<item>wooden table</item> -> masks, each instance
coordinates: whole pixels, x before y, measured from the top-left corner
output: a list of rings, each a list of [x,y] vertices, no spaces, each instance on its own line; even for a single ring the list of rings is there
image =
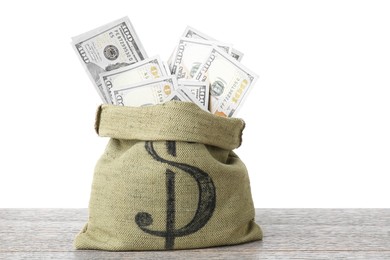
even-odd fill
[[[217,259],[377,259],[390,259],[390,209],[257,209],[256,220],[261,226],[264,232],[264,239],[260,242],[254,242],[242,245],[193,250],[147,252],[122,252],[82,251],[74,250],[72,244],[74,237],[80,230],[87,219],[87,209],[0,209],[0,259],[206,259],[210,260]]]

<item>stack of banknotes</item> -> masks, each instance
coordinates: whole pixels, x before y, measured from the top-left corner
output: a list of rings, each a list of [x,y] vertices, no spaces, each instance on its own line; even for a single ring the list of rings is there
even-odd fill
[[[217,115],[225,117],[234,117],[241,105],[258,78],[256,74],[246,68],[240,63],[243,53],[231,47],[231,45],[219,41],[191,27],[187,27],[168,61],[164,61],[158,56],[152,57],[148,56],[128,17],[125,17],[111,23],[72,38],[72,44],[80,60],[102,99],[106,103],[124,106],[142,106],[158,104],[173,100],[187,102],[193,102],[203,109]]]

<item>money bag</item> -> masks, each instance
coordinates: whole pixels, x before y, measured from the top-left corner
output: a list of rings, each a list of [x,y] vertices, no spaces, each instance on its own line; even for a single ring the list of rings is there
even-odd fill
[[[244,124],[243,120],[235,118],[225,118],[213,115],[201,109],[193,103],[172,101],[159,105],[140,107],[128,107],[109,105],[101,105],[97,112],[95,128],[99,136],[111,137],[103,154],[96,164],[89,205],[89,219],[74,241],[75,249],[94,249],[116,251],[145,250],[164,250],[198,248],[238,244],[262,239],[262,231],[254,220],[255,214],[248,175],[245,165],[232,150],[240,146]]]

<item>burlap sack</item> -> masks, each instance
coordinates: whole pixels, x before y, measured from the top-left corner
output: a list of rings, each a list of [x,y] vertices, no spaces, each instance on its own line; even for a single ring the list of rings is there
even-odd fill
[[[198,248],[242,243],[262,239],[261,229],[254,221],[254,210],[247,171],[242,161],[231,150],[239,146],[244,125],[242,120],[215,116],[202,110],[192,103],[180,102],[169,102],[165,104],[138,108],[102,105],[97,112],[96,129],[99,136],[111,137],[106,149],[96,165],[89,206],[89,221],[76,238],[74,244],[77,249],[130,250],[156,250]]]

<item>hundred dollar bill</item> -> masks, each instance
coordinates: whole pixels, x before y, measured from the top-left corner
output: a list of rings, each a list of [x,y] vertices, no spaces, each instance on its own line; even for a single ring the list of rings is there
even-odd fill
[[[209,108],[209,84],[202,82],[190,80],[180,80],[179,79],[178,84],[180,88],[189,90],[202,105],[202,106],[208,110]]]
[[[200,68],[194,78],[195,79],[203,82],[207,82],[210,86],[210,111],[214,114],[225,117],[231,117],[235,115],[242,104],[250,89],[251,89],[258,78],[258,76],[243,66],[230,56],[225,53],[218,48],[213,48],[207,60]]]
[[[123,106],[137,106],[135,107],[143,106],[159,104],[164,103],[167,98],[171,95],[171,93],[177,89],[177,82],[175,78],[171,76],[167,77],[163,77],[156,79],[142,82],[135,84],[119,89],[113,91],[115,100],[115,104]]]
[[[180,88],[180,86],[177,90],[177,92],[181,94],[186,100],[187,101],[191,102],[195,104],[201,108],[206,111],[208,111],[208,107],[206,107],[200,102],[197,99],[191,92],[191,91],[185,88]]]
[[[113,104],[114,97],[113,90],[120,89],[131,84],[134,84],[146,80],[158,78],[164,76],[168,76],[163,63],[157,55],[156,57],[149,58],[131,65],[120,68],[112,71],[104,72],[100,74],[100,80],[103,85],[102,87],[108,97],[110,98],[109,102]]]
[[[171,95],[166,98],[165,102],[172,101],[191,102],[185,98],[187,97],[183,97],[177,90],[175,91],[171,94]]]
[[[182,36],[183,37],[199,39],[211,41],[218,41],[213,38],[199,31],[192,27],[188,26],[187,27]],[[230,55],[234,58],[240,62],[244,54],[241,52],[233,48],[232,49]]]
[[[230,54],[230,46],[221,43],[187,38],[181,38],[179,42],[175,56],[173,60],[172,68],[171,72],[179,79],[183,78],[188,79],[192,78],[195,73],[198,69],[201,64],[205,61],[214,45],[222,49],[226,52]]]
[[[167,62],[170,72],[172,73],[172,71],[173,59],[177,51],[177,46],[176,46],[171,54],[168,59]]]
[[[208,109],[203,106],[189,90],[183,88],[179,88],[173,92],[170,96],[166,98],[165,102],[172,101],[190,102],[195,104],[205,111],[209,112]]]
[[[106,71],[109,71],[135,63],[145,59],[147,55],[130,21],[128,17],[125,17],[80,35],[72,38],[72,45],[80,59],[90,78],[93,82],[97,90],[104,102],[110,102],[110,99],[102,88],[102,83],[100,80],[99,74]]]
[[[162,61],[163,65],[163,66],[165,70],[166,75],[171,75],[171,73],[168,63],[164,61]]]

